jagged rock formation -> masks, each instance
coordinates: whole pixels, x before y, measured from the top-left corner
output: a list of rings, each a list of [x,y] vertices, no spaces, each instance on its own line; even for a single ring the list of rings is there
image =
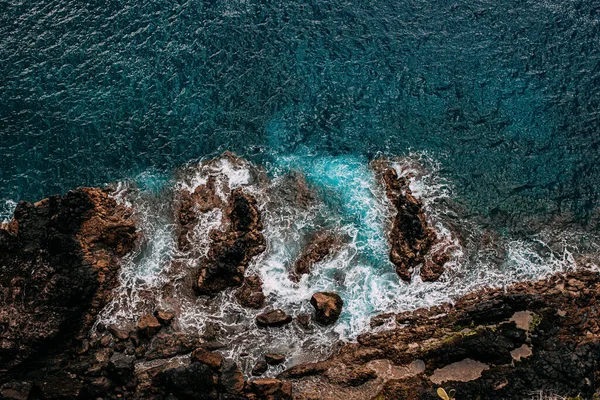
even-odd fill
[[[387,196],[396,211],[389,234],[389,240],[391,249],[390,258],[400,278],[410,282],[413,271],[417,266],[421,265],[421,278],[425,281],[436,281],[444,271],[444,264],[450,259],[444,250],[432,252],[434,244],[439,241],[435,230],[428,225],[425,215],[422,202],[413,196],[409,186],[409,182],[407,178],[399,176],[396,171],[387,160],[377,160],[372,162],[372,167],[385,187]]]
[[[240,188],[236,188],[231,193],[226,216],[230,222],[229,229],[225,231],[215,230],[211,232],[211,242],[208,254],[200,263],[200,270],[196,288],[197,294],[215,294],[228,287],[233,287],[242,285],[246,268],[253,257],[264,251],[266,243],[264,237],[261,232],[263,228],[255,198],[245,192]]]
[[[600,385],[597,379],[600,367],[596,361],[600,350],[600,327],[598,323],[600,295],[600,275],[594,272],[581,272],[562,276],[558,275],[543,281],[517,284],[507,289],[486,290],[466,296],[452,305],[447,304],[427,310],[377,317],[372,325],[381,325],[387,318],[396,327],[377,333],[370,333],[360,336],[357,343],[347,344],[337,354],[325,361],[292,367],[279,377],[293,381],[294,399],[439,399],[435,392],[438,387],[455,388],[459,399],[491,398],[500,399],[529,398],[533,390],[544,390],[566,396],[580,395],[590,399]]]

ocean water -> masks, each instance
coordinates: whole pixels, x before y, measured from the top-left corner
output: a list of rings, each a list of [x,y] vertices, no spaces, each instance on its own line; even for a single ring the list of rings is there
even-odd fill
[[[205,178],[200,167],[196,181],[180,181],[177,170],[232,150],[250,161],[248,168],[223,167],[219,174],[256,195],[264,215],[268,249],[249,269],[263,278],[270,303],[296,314],[310,310],[307,300],[315,290],[339,290],[347,305],[338,325],[308,334],[293,327],[275,334],[250,329],[253,313],[239,308],[228,291],[210,304],[202,299],[180,299],[180,324],[186,329],[204,330],[209,322],[222,325],[230,347],[223,351],[235,359],[240,351],[250,351],[245,368],[266,349],[255,343],[269,343],[293,356],[288,364],[325,355],[337,339],[351,340],[368,328],[368,319],[379,312],[408,310],[451,300],[474,288],[542,277],[593,260],[598,253],[600,218],[600,1],[379,1],[329,1],[289,2],[221,0],[87,2],[42,0],[0,1],[0,222],[9,217],[18,199],[35,200],[80,186],[115,185],[118,199],[134,206],[146,241],[126,262],[121,276],[123,291],[105,311],[100,320],[125,324],[160,301],[155,294],[168,278],[171,259],[186,260],[174,247],[173,199],[178,191],[199,184]],[[429,218],[452,249],[453,259],[439,283],[400,283],[387,259],[386,227],[392,214],[368,164],[377,157],[393,157],[399,172],[410,175],[413,192],[424,200]],[[325,225],[349,237],[342,250],[295,286],[286,273],[307,234]],[[268,196],[290,171],[301,171],[318,195],[318,204],[309,211],[270,202]],[[261,188],[247,179],[252,165],[265,169],[271,183]],[[219,214],[209,214],[196,229],[201,237],[219,226]]]

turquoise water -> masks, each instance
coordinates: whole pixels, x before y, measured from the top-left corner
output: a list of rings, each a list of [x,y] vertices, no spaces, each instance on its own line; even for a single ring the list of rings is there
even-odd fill
[[[308,151],[318,155],[372,158],[379,154],[405,155],[410,151],[426,152],[438,161],[466,215],[478,215],[493,227],[519,232],[533,230],[551,221],[597,229],[600,180],[598,118],[600,94],[600,4],[595,1],[380,1],[321,1],[277,3],[268,1],[86,2],[41,0],[33,2],[4,1],[0,6],[0,200],[36,199],[83,185],[98,185],[135,177],[147,171],[168,176],[174,167],[229,149],[261,162]]]

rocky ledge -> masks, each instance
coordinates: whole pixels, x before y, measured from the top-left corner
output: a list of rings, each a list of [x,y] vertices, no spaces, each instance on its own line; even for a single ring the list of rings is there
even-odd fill
[[[426,310],[422,309],[409,313],[381,315],[371,320],[375,332],[361,335],[357,342],[348,344],[326,361],[292,367],[280,375],[280,379],[292,381],[294,399],[439,399],[437,389],[456,390],[456,399],[523,399],[544,393],[564,398],[580,396],[589,400],[599,389],[600,366],[597,361],[600,349],[600,274],[583,271],[562,276],[557,275],[543,281],[516,284],[506,289],[485,290],[459,299],[454,305],[446,304]]]

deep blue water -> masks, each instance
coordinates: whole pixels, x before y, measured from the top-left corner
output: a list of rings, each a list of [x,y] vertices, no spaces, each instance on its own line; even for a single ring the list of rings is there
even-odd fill
[[[600,1],[531,0],[439,1],[372,0],[288,2],[260,1],[56,1],[0,1],[0,199],[36,199],[83,185],[99,185],[140,175],[146,171],[166,174],[186,162],[230,149],[259,161],[270,161],[274,155],[302,152],[336,156],[346,154],[369,158],[382,154],[404,155],[411,151],[426,152],[442,165],[440,172],[452,182],[454,195],[466,215],[477,214],[499,226],[530,229],[556,219],[597,229],[600,219],[598,204],[600,192]]]

